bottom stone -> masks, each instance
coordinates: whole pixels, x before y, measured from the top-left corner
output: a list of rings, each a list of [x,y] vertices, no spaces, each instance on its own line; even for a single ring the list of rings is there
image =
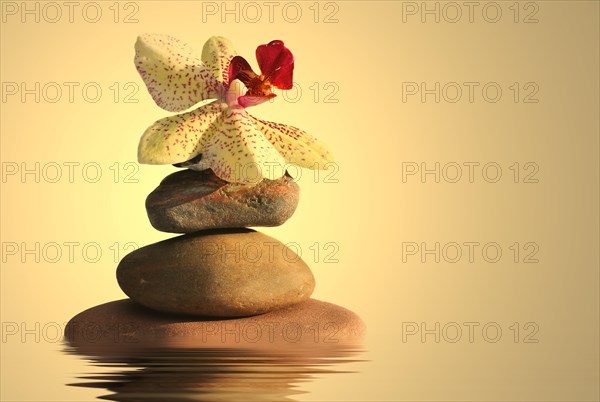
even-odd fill
[[[312,299],[278,310],[254,317],[227,319],[200,319],[156,312],[143,307],[128,299],[124,299],[103,304],[81,312],[70,320],[65,329],[65,337],[69,344],[84,353],[99,348],[108,348],[112,351],[136,348],[250,348],[254,349],[327,347],[345,345],[359,345],[365,334],[365,325],[356,314],[342,307],[333,304]]]

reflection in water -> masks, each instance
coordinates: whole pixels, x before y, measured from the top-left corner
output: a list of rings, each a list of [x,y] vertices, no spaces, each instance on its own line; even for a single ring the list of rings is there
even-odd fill
[[[293,401],[292,395],[304,393],[297,388],[300,383],[310,381],[324,374],[350,372],[337,369],[340,364],[363,361],[357,359],[363,350],[339,345],[331,345],[334,347],[309,350],[266,350],[230,349],[135,348],[125,353],[119,350],[118,354],[106,349],[102,350],[86,351],[84,355],[74,347],[67,347],[65,352],[84,356],[96,366],[106,368],[105,374],[84,375],[77,378],[82,381],[68,385],[95,388],[104,388],[114,393],[99,398],[114,401],[228,401],[235,400],[254,401]]]

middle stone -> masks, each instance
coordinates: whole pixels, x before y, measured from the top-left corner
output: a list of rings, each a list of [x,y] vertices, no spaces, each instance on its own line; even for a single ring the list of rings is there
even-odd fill
[[[296,253],[277,240],[251,229],[223,229],[184,235],[149,245],[132,252],[122,259],[117,269],[117,279],[120,287],[131,299],[149,308],[164,312],[216,317],[235,317],[256,315],[292,305],[308,299],[314,290],[315,282],[312,272]]]

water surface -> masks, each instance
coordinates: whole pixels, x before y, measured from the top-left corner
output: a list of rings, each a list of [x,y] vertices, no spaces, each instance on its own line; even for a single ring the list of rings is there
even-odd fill
[[[259,350],[224,348],[220,349],[195,348],[151,348],[137,347],[125,352],[121,350],[115,352],[108,348],[86,349],[85,354],[70,346],[65,346],[65,353],[77,355],[95,367],[89,373],[83,372],[68,386],[95,388],[106,390],[99,398],[114,401],[228,401],[232,400],[257,401],[296,401],[295,396],[305,393],[300,389],[303,382],[318,381],[322,376],[339,375],[356,371],[343,369],[345,364],[360,362],[363,351],[355,346],[334,345],[329,348],[290,350]],[[103,372],[97,373],[99,367]]]

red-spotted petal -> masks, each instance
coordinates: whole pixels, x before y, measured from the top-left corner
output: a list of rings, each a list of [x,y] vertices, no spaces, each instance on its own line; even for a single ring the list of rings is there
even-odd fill
[[[246,95],[238,97],[238,104],[244,108],[261,104],[277,96],[276,95],[276,94],[271,93],[271,94],[264,96],[250,96]]]
[[[153,99],[163,109],[174,112],[184,111],[202,100],[221,97],[223,91],[223,84],[215,75],[213,69],[208,68],[203,64],[201,59],[197,58],[189,46],[175,38],[165,35],[153,35],[147,34],[139,37],[135,46],[136,53],[134,62]]]
[[[272,166],[284,166],[285,161],[270,142],[266,139],[253,123],[250,117],[244,109],[238,108],[226,108],[216,122],[211,126],[211,130],[202,138],[202,166],[211,168],[218,177],[229,182],[242,183],[257,183],[264,178],[273,179],[279,178],[284,174],[283,169],[276,169]]]
[[[333,162],[333,157],[326,145],[303,130],[289,125],[261,120],[253,116],[249,116],[254,124],[285,159],[287,163],[292,163],[301,167],[316,169],[325,169],[327,164]]]
[[[236,52],[232,42],[226,38],[219,36],[213,36],[204,44],[201,59],[205,66],[213,72],[218,81],[226,85],[230,82],[229,75],[229,69],[230,61],[236,56]]]
[[[283,41],[275,40],[265,45],[258,46],[256,50],[256,57],[262,74],[265,75],[272,85],[281,89],[291,89],[293,85],[293,80],[294,58],[290,50],[285,47]]]
[[[226,106],[223,102],[214,102],[189,112],[172,116],[158,120],[145,131],[140,140],[138,148],[138,162],[146,164],[173,164],[188,161],[202,152],[201,139],[217,119]]]

